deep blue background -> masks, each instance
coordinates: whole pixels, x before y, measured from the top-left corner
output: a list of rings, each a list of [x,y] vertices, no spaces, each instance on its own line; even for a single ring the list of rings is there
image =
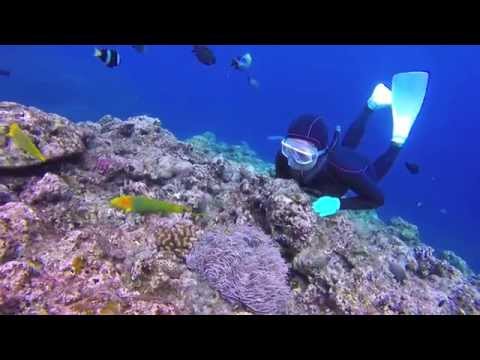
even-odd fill
[[[383,82],[389,86],[392,76],[397,72],[416,70],[431,71],[431,81],[426,101],[412,133],[395,167],[382,183],[386,196],[386,205],[379,211],[383,217],[401,216],[419,226],[423,240],[438,249],[452,249],[467,260],[476,270],[480,270],[480,250],[474,205],[480,202],[477,186],[480,182],[478,136],[480,117],[478,87],[480,80],[480,46],[251,46],[211,46],[217,56],[217,65],[207,68],[196,61],[189,46],[151,46],[143,56],[127,46],[114,46],[123,55],[120,68],[108,69],[93,56],[93,46],[0,46],[0,67],[13,70],[10,78],[0,77],[0,99],[20,102],[64,115],[75,121],[95,120],[107,113],[123,118],[132,115],[147,114],[161,118],[164,125],[182,139],[208,130],[215,132],[220,140],[233,143],[247,141],[265,160],[272,161],[278,144],[265,139],[270,135],[283,135],[290,121],[303,112],[314,112],[324,115],[332,130],[336,124],[346,127],[363,107],[376,83]],[[388,146],[391,132],[391,114],[389,110],[380,110],[370,125],[361,151],[373,159]],[[249,87],[244,74],[229,72],[230,59],[247,51],[254,55],[253,73],[262,85],[258,90]],[[413,177],[404,169],[404,160],[421,164],[421,174]],[[424,203],[423,207],[416,207],[418,200]],[[443,207],[448,211],[445,215],[440,212]]]

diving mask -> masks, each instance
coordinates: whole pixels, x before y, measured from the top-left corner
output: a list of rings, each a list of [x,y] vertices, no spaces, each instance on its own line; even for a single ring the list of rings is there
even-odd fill
[[[281,152],[288,160],[289,167],[299,170],[307,170],[312,168],[317,162],[318,158],[323,156],[335,148],[339,140],[341,130],[340,126],[337,126],[334,136],[330,145],[323,149],[317,149],[317,147],[310,142],[306,140],[294,138],[286,138],[281,141]]]
[[[298,139],[292,138],[286,138],[288,139],[283,139],[281,143],[282,147],[282,154],[291,161],[301,166],[307,166],[316,163],[318,157],[324,154],[327,150],[319,150],[312,144],[305,140]]]

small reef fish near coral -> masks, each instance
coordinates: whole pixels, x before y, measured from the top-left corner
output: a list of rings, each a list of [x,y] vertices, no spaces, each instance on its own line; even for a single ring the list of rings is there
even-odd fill
[[[111,200],[110,203],[114,208],[120,209],[126,212],[133,212],[141,214],[158,213],[163,215],[167,215],[177,213],[193,212],[192,210],[186,206],[175,204],[160,200],[150,198],[142,196],[120,196]]]
[[[17,147],[26,153],[36,158],[42,162],[46,162],[46,159],[35,144],[33,142],[29,136],[23,131],[17,123],[10,124],[9,130],[6,136],[12,139],[12,140]]]

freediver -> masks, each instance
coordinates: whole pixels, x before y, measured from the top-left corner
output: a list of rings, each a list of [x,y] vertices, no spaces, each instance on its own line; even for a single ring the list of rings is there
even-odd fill
[[[281,148],[276,157],[276,177],[296,180],[304,190],[316,196],[320,196],[313,204],[313,211],[322,217],[332,215],[341,210],[361,210],[380,208],[384,203],[384,195],[378,184],[390,170],[408,137],[423,104],[430,74],[426,72],[408,72],[395,75],[392,82],[392,91],[382,84],[377,85],[362,112],[349,128],[341,141],[341,130],[338,126],[331,141],[329,143],[327,126],[321,116],[313,114],[301,115],[290,124],[287,135],[281,142]],[[372,163],[356,150],[362,139],[369,119],[376,109],[392,107],[393,127],[390,147]],[[351,189],[357,196],[344,197]]]

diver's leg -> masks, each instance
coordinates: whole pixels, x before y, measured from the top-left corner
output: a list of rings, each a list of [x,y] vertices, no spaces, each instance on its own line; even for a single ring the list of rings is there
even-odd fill
[[[361,113],[357,118],[351,125],[348,129],[342,141],[342,146],[353,149],[357,148],[365,132],[366,127],[368,120],[370,116],[373,112],[367,105]]]
[[[378,84],[374,89],[372,95],[367,101],[367,105],[359,116],[350,127],[347,131],[342,143],[343,146],[353,149],[357,148],[365,132],[367,122],[370,116],[374,111],[391,105],[392,99],[391,91],[383,84]]]
[[[382,154],[373,164],[373,168],[375,175],[376,180],[378,181],[382,180],[384,176],[388,173],[401,150],[401,146],[399,146],[393,142],[392,142],[390,146],[385,153]]]

